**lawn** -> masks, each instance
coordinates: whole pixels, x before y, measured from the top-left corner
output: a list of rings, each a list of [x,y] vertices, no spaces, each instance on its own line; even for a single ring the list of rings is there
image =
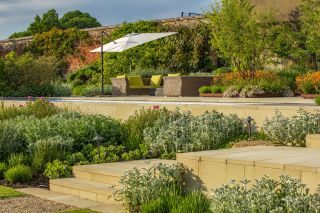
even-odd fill
[[[25,194],[20,192],[19,192],[13,189],[8,187],[0,186],[0,199],[15,197],[22,196]]]

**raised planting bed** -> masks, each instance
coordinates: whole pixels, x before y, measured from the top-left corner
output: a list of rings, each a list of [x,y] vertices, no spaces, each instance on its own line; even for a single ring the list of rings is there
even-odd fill
[[[301,94],[301,98],[302,97],[305,99],[314,99],[319,96],[320,96],[320,94]]]
[[[223,93],[200,93],[200,97],[223,97]]]

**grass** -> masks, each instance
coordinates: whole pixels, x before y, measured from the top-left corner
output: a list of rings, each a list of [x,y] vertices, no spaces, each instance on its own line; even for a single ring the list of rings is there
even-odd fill
[[[88,209],[78,209],[74,210],[66,210],[68,211],[56,212],[59,213],[99,213],[99,212]]]
[[[2,199],[16,197],[25,195],[26,194],[17,191],[13,189],[8,187],[0,186],[0,199]]]

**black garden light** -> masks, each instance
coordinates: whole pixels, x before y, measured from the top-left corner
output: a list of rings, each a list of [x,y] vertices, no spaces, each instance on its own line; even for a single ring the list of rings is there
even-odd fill
[[[101,143],[104,139],[104,138],[97,134],[93,139],[93,141],[97,143],[98,158],[98,159],[100,163],[100,147]]]
[[[252,123],[254,119],[250,116],[248,116],[246,120],[248,124],[249,128],[248,130],[249,136],[249,140],[251,140],[252,132]]]

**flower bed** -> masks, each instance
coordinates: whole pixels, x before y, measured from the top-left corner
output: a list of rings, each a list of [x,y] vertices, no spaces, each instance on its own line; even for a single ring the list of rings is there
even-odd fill
[[[320,71],[316,72],[311,72],[304,74],[306,75],[301,75],[296,78],[296,81],[297,87],[303,98],[310,99],[314,99],[318,96],[320,96]]]
[[[214,76],[212,82],[213,86],[209,87],[201,87],[199,90],[200,96],[207,97],[221,97],[219,93],[223,93],[223,97],[235,97],[248,98],[271,97],[287,97],[294,96],[294,78],[292,74],[284,73],[280,73],[268,71],[257,71],[254,77],[250,78],[244,78],[237,72],[222,73]],[[215,94],[218,93],[218,95],[207,95],[210,94]],[[217,92],[209,90],[218,90]]]

